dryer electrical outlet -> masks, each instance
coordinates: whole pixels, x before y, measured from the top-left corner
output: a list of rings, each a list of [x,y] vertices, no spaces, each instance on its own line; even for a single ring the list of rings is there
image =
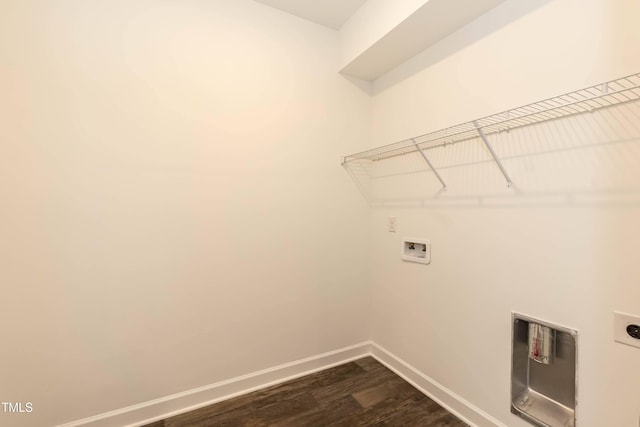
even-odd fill
[[[618,312],[614,312],[614,341],[640,348],[640,316],[636,316],[629,314]]]

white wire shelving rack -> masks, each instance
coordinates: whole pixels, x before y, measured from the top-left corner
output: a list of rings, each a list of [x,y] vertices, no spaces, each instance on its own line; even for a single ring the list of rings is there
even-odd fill
[[[562,119],[572,116],[591,113],[600,110],[640,100],[640,72],[582,89],[560,95],[502,112],[397,142],[361,152],[345,156],[342,163],[346,169],[352,164],[366,162],[376,162],[413,153],[418,153],[446,191],[447,185],[429,158],[428,151],[435,148],[479,138],[484,144],[506,181],[508,186],[512,186],[512,180],[490,143],[490,136],[500,133],[545,122]]]

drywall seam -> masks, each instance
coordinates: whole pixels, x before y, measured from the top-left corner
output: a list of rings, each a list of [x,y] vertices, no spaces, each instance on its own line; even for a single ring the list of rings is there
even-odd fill
[[[392,353],[372,341],[371,346],[371,355],[377,360],[436,402],[460,419],[473,427],[508,427],[496,419],[435,380]]]
[[[367,341],[318,355],[298,360],[238,377],[197,388],[117,410],[64,424],[57,427],[96,427],[139,426],[190,411],[251,392],[323,370],[360,358],[371,355],[371,342]]]

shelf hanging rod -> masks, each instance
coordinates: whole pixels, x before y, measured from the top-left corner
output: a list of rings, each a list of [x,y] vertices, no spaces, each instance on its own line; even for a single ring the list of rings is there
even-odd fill
[[[480,137],[487,148],[500,170],[507,182],[507,187],[511,187],[512,181],[505,168],[493,149],[482,129],[478,124],[477,121],[472,121],[477,130]]]
[[[421,156],[423,158],[435,175],[440,182],[442,186],[443,191],[446,191],[447,187],[446,184],[436,169],[428,158],[423,151],[416,142],[415,139],[411,139],[412,142]]]

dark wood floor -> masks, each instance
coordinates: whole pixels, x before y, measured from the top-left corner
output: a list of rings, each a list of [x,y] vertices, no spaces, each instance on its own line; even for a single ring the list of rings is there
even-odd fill
[[[255,426],[408,426],[443,427],[468,427],[465,424],[371,357],[367,357],[346,364],[261,390],[148,425],[145,427]]]

